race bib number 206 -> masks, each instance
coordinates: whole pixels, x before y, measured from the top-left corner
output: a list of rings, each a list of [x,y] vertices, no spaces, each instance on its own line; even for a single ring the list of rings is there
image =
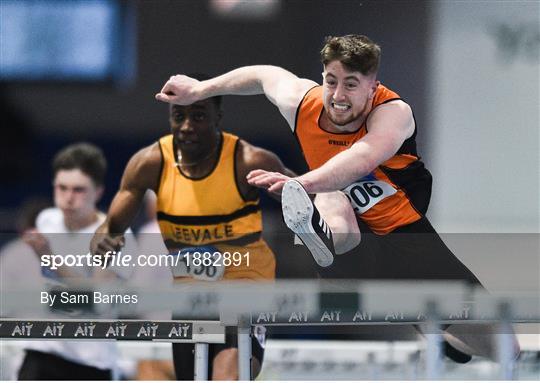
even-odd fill
[[[397,191],[393,186],[383,181],[375,180],[370,180],[368,181],[358,181],[353,183],[346,188],[342,190],[348,198],[355,212],[359,214],[362,214],[370,209],[375,205],[385,198],[396,193]]]

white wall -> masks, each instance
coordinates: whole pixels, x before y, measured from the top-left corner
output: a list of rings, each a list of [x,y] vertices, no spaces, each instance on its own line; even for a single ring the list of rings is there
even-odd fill
[[[539,55],[540,33],[540,2],[441,1],[433,5],[431,40],[428,53],[430,58],[428,118],[425,128],[430,143],[423,150],[428,165],[434,176],[434,190],[429,215],[434,226],[441,232],[495,233],[500,232],[539,233],[539,185],[539,156],[540,62]]]

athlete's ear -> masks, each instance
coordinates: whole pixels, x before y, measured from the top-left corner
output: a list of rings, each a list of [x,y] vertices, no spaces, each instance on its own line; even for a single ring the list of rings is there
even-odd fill
[[[104,193],[104,187],[102,186],[98,186],[96,189],[96,199],[95,203],[97,204],[101,199]]]
[[[379,85],[380,85],[380,81],[376,80],[377,81],[373,81],[371,86],[370,89],[370,94],[369,98],[372,99],[374,96]]]

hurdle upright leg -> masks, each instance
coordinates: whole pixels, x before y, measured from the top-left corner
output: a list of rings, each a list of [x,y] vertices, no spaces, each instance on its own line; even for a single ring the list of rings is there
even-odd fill
[[[251,356],[252,352],[251,345],[251,321],[249,316],[243,316],[239,318],[238,325],[238,360],[239,380],[246,381],[251,380]]]
[[[208,363],[209,345],[206,343],[195,343],[195,358],[194,375],[194,379],[198,381],[204,381],[208,380]]]
[[[500,365],[500,378],[503,380],[515,380],[514,372],[515,364],[514,360],[513,343],[514,335],[508,318],[511,318],[510,308],[510,304],[506,302],[507,303],[500,303],[499,308],[500,318],[500,322],[498,326],[497,343],[498,360]]]
[[[431,302],[427,302],[427,307],[428,319],[426,325],[426,333],[425,335],[427,340],[426,361],[426,379],[431,380],[436,380],[440,379],[442,367],[442,349],[441,351],[442,336],[438,319],[436,304],[430,301]]]

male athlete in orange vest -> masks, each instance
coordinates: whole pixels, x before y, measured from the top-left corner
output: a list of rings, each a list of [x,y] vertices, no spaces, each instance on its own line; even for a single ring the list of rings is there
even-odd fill
[[[275,278],[275,256],[261,236],[262,220],[258,189],[248,184],[246,177],[249,172],[259,168],[293,175],[274,153],[252,145],[231,134],[223,132],[218,128],[223,114],[221,96],[212,96],[184,106],[171,105],[169,116],[171,134],[163,137],[157,142],[141,150],[132,157],[126,167],[119,190],[113,200],[105,222],[97,230],[91,245],[92,254],[101,254],[119,249],[123,244],[122,234],[133,220],[142,203],[146,190],[153,190],[157,196],[157,217],[163,239],[171,255],[183,250],[220,256],[208,266],[191,260],[191,265],[187,262],[179,262],[171,268],[175,281],[181,283],[192,280],[217,281],[224,279],[271,280]],[[209,360],[213,361],[210,366],[209,377],[213,380],[238,380],[237,337],[227,332],[225,345],[210,345]],[[172,348],[177,380],[194,380],[193,344],[175,343]],[[254,378],[260,369],[264,351],[263,347],[264,329],[255,328],[257,335],[252,338],[252,371]],[[230,259],[234,253],[242,254],[241,258]]]
[[[156,96],[160,101],[183,105],[211,96],[227,94],[244,95],[264,94],[281,112],[298,140],[310,169],[308,173],[292,178],[285,174],[258,169],[248,174],[248,183],[282,195],[282,207],[285,223],[305,244],[320,267],[321,276],[328,277],[395,279],[455,279],[479,285],[478,279],[446,247],[425,216],[431,193],[431,176],[417,155],[415,139],[418,130],[411,108],[399,95],[381,84],[377,79],[381,48],[364,35],[348,35],[339,37],[328,37],[321,52],[323,68],[323,86],[311,80],[301,79],[282,68],[271,66],[252,66],[239,68],[216,78],[201,82],[182,75],[172,76]],[[467,361],[472,353],[495,358],[491,326],[454,326],[447,327],[444,335],[446,354],[456,361]],[[316,194],[314,205],[307,194]],[[360,231],[370,234],[360,240]],[[517,355],[519,348],[516,341],[515,348]]]

